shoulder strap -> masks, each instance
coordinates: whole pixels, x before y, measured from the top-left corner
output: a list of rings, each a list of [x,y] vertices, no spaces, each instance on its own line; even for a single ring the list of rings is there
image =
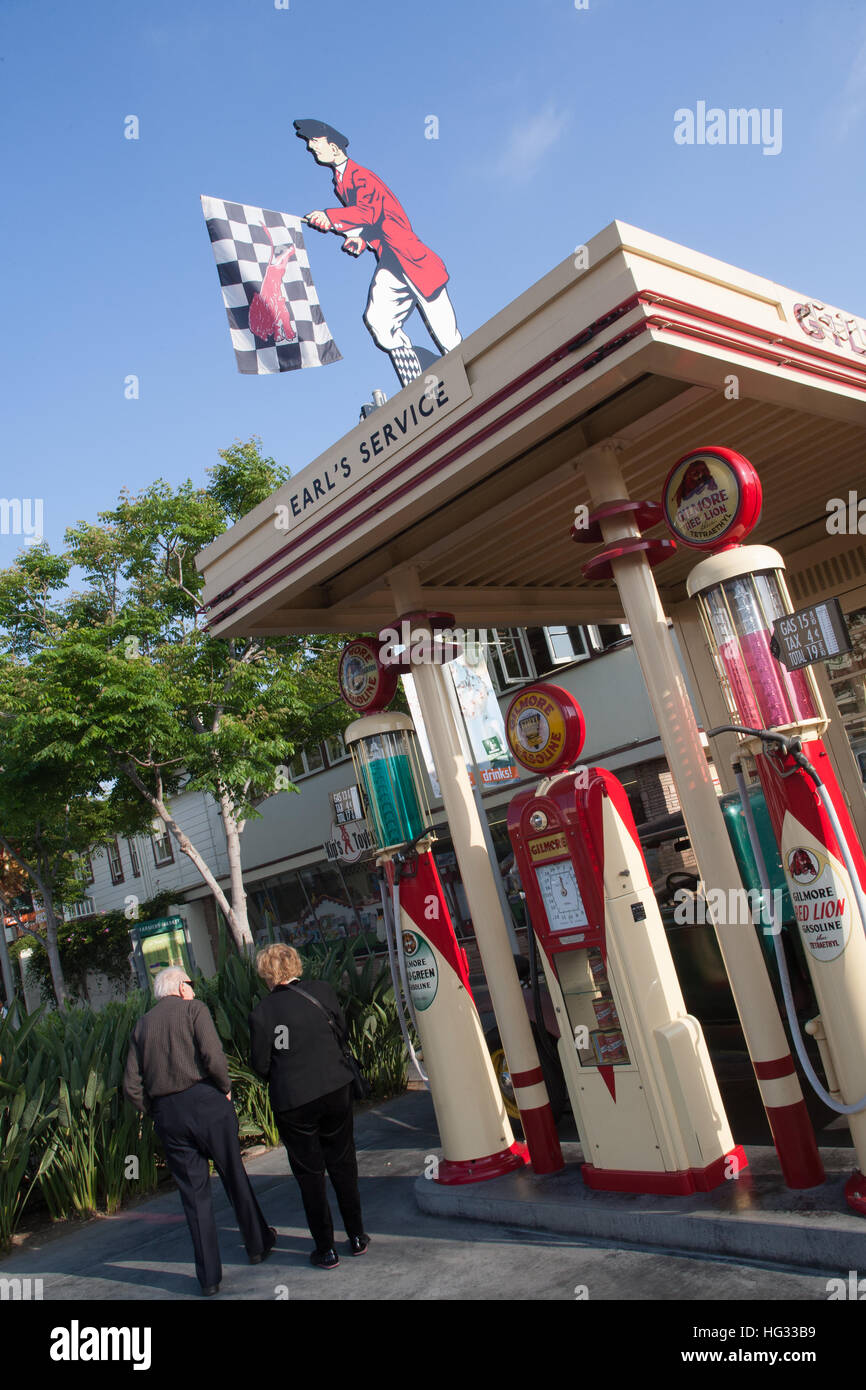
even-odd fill
[[[338,1033],[334,1019],[330,1011],[326,1009],[324,1005],[312,995],[303,990],[299,985],[295,984],[294,988],[294,992],[301,995],[311,1003],[325,1015],[335,1035]]]

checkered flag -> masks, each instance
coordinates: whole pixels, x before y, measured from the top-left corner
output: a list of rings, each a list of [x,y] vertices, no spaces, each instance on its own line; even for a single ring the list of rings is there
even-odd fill
[[[210,197],[202,196],[202,207],[215,256],[239,372],[246,374],[269,374],[328,364],[342,359],[325,321],[311,273],[299,217]]]

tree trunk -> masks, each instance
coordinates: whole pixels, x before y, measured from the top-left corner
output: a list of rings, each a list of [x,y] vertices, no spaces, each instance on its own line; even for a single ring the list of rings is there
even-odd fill
[[[5,1001],[11,1006],[15,992],[15,983],[6,938],[5,915],[5,904],[0,903],[0,973],[2,973]]]
[[[204,881],[211,890],[228,923],[235,944],[240,953],[248,953],[252,947],[252,937],[247,920],[245,896],[241,898],[242,916],[238,917],[233,907],[229,902],[207,863],[171,814],[160,796],[154,795],[143,782],[134,768],[128,764],[125,768],[126,774],[168,827],[182,852],[189,857]]]
[[[66,1012],[68,999],[57,940],[57,924],[55,920],[52,932],[50,922],[53,912],[49,916],[49,925],[44,944],[48,956],[52,982],[58,1007],[61,1012]]]
[[[241,830],[229,799],[224,793],[219,800],[223,821],[230,872],[232,907],[235,924],[234,933],[236,942],[244,942],[239,948],[251,954],[253,946],[253,940],[248,918],[246,894],[243,882],[243,874],[241,856]]]

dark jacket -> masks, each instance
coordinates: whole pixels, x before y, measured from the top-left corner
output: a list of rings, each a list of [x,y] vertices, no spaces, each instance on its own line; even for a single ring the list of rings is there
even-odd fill
[[[334,1018],[340,1037],[345,1038],[346,1024],[336,995],[331,985],[319,980],[301,980],[276,987],[249,1015],[252,1066],[269,1084],[271,1104],[274,1111],[294,1109],[351,1083],[353,1076],[326,1016],[311,1002],[297,994],[297,986],[316,998]]]
[[[124,1078],[124,1093],[139,1111],[149,1112],[152,1101],[158,1097],[183,1091],[201,1081],[210,1081],[224,1094],[230,1090],[228,1067],[215,1025],[207,1006],[199,1000],[184,1000],[177,996],[169,996],[158,1001],[138,1022],[133,1031]]]

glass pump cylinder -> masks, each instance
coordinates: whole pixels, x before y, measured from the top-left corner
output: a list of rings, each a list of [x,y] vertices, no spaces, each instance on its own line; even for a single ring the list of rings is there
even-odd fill
[[[344,733],[345,742],[352,755],[357,779],[366,799],[368,813],[380,852],[413,843],[429,832],[432,822],[427,795],[424,772],[418,750],[418,743],[411,717],[400,713],[381,713],[356,720]]]
[[[697,599],[711,654],[733,722],[754,727],[810,732],[814,736],[827,725],[814,677],[808,669],[790,673],[772,654],[773,621],[794,611],[784,581],[784,562],[777,552],[766,546],[744,546],[712,556],[697,565],[688,578],[688,594]]]

